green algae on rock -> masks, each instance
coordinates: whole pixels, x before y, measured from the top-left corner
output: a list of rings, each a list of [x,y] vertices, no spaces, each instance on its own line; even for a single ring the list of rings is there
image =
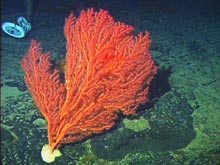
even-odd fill
[[[142,117],[139,119],[130,120],[126,118],[123,122],[124,122],[126,128],[130,129],[136,132],[138,132],[142,131],[146,129],[150,129],[150,126],[148,120],[143,117]]]

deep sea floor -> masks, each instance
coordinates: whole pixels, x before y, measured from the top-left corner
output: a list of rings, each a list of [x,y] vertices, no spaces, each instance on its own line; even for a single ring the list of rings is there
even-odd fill
[[[135,26],[136,32],[149,31],[153,42],[151,49],[152,54],[159,68],[159,72],[152,84],[151,100],[148,104],[140,108],[139,114],[132,119],[125,119],[120,121],[115,129],[100,136],[96,136],[81,143],[65,145],[60,149],[63,155],[52,164],[75,165],[100,164],[111,165],[129,165],[196,164],[209,164],[215,165],[220,164],[220,42],[220,14],[217,9],[202,3],[195,7],[193,2],[187,7],[183,2],[178,4],[154,4],[146,2],[137,7],[130,5],[124,6],[115,2],[95,4],[97,8],[105,8],[118,21]],[[41,114],[35,106],[32,98],[28,91],[24,81],[24,75],[21,65],[21,60],[29,47],[32,38],[41,42],[45,52],[51,51],[53,57],[59,59],[65,58],[65,46],[66,42],[63,30],[65,19],[70,14],[68,5],[63,7],[52,6],[49,11],[44,7],[35,11],[32,23],[32,29],[25,39],[16,39],[8,36],[1,31],[1,125],[1,157],[3,165],[40,165],[44,164],[41,158],[40,153],[42,146],[47,143],[47,128]],[[1,21],[14,21],[25,12],[15,10],[14,12],[3,12]]]

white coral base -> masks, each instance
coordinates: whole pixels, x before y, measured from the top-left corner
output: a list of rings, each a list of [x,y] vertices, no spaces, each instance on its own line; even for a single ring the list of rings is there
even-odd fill
[[[47,144],[45,145],[44,145],[41,151],[41,156],[43,160],[44,161],[48,163],[54,162],[56,157],[58,157],[62,156],[62,153],[57,149],[55,149],[52,153],[52,151],[49,145]]]

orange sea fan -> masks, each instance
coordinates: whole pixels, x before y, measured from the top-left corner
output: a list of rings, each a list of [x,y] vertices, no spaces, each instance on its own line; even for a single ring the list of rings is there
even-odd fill
[[[72,12],[66,20],[64,29],[67,42],[67,48],[65,78],[65,82],[60,81],[60,70],[52,70],[49,54],[43,54],[40,45],[36,41],[32,41],[31,47],[21,63],[26,74],[26,83],[38,107],[48,122],[48,129],[49,147],[52,152],[63,144],[76,142],[85,139],[94,134],[98,134],[110,129],[114,126],[119,114],[130,115],[135,114],[138,106],[138,105],[148,102],[149,88],[150,83],[157,71],[156,67],[149,50],[151,42],[149,33],[145,34],[141,33],[137,36],[134,35],[134,27],[125,24],[121,22],[115,22],[113,17],[109,15],[108,11],[101,10],[97,12],[92,9],[81,12],[80,17],[76,18]]]

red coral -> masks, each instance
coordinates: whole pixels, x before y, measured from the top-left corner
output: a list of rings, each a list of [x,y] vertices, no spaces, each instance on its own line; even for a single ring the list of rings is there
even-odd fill
[[[73,13],[66,19],[65,28],[65,35],[67,39],[67,54],[66,59],[65,82],[61,82],[60,73],[57,69],[52,69],[49,54],[43,54],[39,44],[33,40],[30,49],[22,61],[22,65],[26,74],[26,82],[33,97],[40,110],[48,122],[48,131],[49,143],[52,149],[58,148],[61,144],[79,141],[84,139],[94,134],[98,134],[110,129],[114,126],[119,113],[121,112],[125,115],[135,114],[138,106],[138,105],[148,102],[149,88],[150,83],[157,71],[156,67],[149,50],[151,42],[149,33],[143,34],[139,34],[137,38],[134,34],[134,28],[121,22],[115,22],[108,12],[103,10],[96,12],[92,8],[87,11],[82,11],[80,17],[76,19]]]

